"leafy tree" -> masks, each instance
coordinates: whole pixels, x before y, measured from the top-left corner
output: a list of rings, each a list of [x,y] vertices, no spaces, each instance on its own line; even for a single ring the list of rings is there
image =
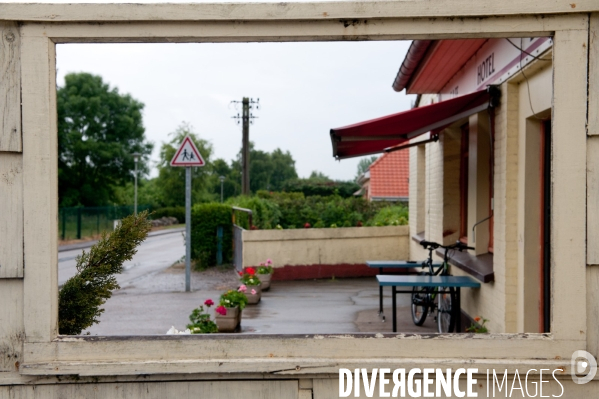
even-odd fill
[[[295,162],[290,152],[284,152],[277,148],[271,153],[255,149],[254,143],[250,141],[250,191],[255,192],[262,190],[278,191],[282,190],[284,182],[290,179],[297,178],[297,173],[295,167]],[[238,154],[237,159],[232,162],[232,177],[240,176],[241,172],[241,150]]]
[[[212,171],[210,178],[210,186],[212,187],[212,191],[220,201],[221,187],[220,176],[225,177],[223,184],[223,198],[226,199],[241,194],[241,176],[238,171],[235,175],[231,166],[223,159],[220,158],[213,161],[210,166]]]
[[[332,181],[332,179],[324,174],[324,173],[317,171],[312,171],[308,179],[308,180],[319,181],[325,182]]]
[[[88,252],[84,252],[76,258],[77,274],[66,281],[59,293],[59,333],[67,335],[78,335],[85,329],[99,322],[98,318],[104,310],[100,307],[110,298],[114,290],[120,288],[115,276],[123,271],[123,263],[133,257],[137,251],[136,247],[145,240],[152,224],[147,220],[148,214],[146,210],[135,216],[131,215],[123,219],[121,225],[114,230],[109,236],[104,232],[99,242],[92,246]]]
[[[210,177],[212,174],[210,163],[210,158],[213,151],[212,145],[209,141],[200,138],[189,123],[183,122],[175,131],[169,134],[173,138],[168,142],[162,144],[160,151],[160,160],[158,164],[158,176],[155,181],[160,190],[159,201],[164,207],[181,206],[185,205],[185,167],[171,167],[170,162],[183,139],[188,135],[190,136],[206,163],[205,167],[192,167],[192,203],[205,202],[217,199],[210,185]]]
[[[379,158],[379,156],[373,155],[373,156],[362,158],[359,162],[357,168],[357,173],[355,179],[356,180],[364,173],[367,171],[371,164]]]
[[[86,73],[73,73],[65,75],[65,86],[57,89],[59,167],[59,197],[61,206],[90,206],[107,205],[115,200],[114,187],[123,185],[131,180],[134,167],[133,153],[141,153],[141,161],[138,166],[141,176],[148,172],[147,162],[153,147],[145,138],[141,112],[144,105],[127,94],[120,94],[117,88],[110,88],[100,77]]]

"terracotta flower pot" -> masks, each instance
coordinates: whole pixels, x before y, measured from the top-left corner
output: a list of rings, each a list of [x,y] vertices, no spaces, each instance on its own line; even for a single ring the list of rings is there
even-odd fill
[[[258,274],[258,276],[261,282],[261,289],[262,291],[266,291],[269,290],[272,276],[273,275],[269,273],[267,274]]]
[[[251,286],[247,285],[247,290],[245,293],[248,299],[248,304],[258,304],[261,298],[261,285]],[[256,294],[252,294],[252,290],[255,290]]]
[[[219,332],[233,332],[237,327],[240,324],[241,312],[238,307],[232,308],[226,308],[227,312],[225,316],[218,313],[216,313],[215,317],[215,321],[218,327]]]

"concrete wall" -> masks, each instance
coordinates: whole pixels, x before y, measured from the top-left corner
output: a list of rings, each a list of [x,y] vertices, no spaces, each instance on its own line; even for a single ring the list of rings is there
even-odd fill
[[[295,279],[367,276],[376,275],[378,270],[369,268],[364,264],[368,260],[400,260],[409,258],[409,226],[386,226],[382,227],[365,227],[309,229],[271,230],[243,231],[243,266],[255,266],[269,258],[273,261],[276,271],[273,279]]]

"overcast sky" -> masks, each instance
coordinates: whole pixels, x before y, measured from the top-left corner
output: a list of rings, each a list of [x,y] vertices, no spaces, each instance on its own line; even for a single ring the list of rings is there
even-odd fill
[[[410,42],[382,42],[255,43],[207,44],[57,44],[58,85],[64,85],[64,75],[70,72],[88,72],[102,76],[104,81],[144,103],[144,122],[147,138],[156,144],[152,159],[156,162],[159,147],[183,121],[190,122],[200,136],[212,142],[216,156],[229,161],[235,157],[241,147],[241,128],[232,118],[240,109],[229,103],[245,96],[260,100],[261,108],[253,113],[258,117],[250,128],[250,138],[259,150],[270,151],[279,148],[292,153],[299,176],[306,177],[315,169],[333,178],[346,180],[354,178],[359,158],[337,161],[332,156],[329,129],[336,128],[408,109],[414,97],[392,91],[391,86]]]

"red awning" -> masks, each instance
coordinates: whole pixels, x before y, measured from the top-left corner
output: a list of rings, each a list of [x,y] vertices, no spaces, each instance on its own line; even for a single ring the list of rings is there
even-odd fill
[[[367,121],[348,126],[330,130],[334,157],[341,159],[380,153],[386,149],[403,143],[426,132],[440,130],[461,119],[488,108],[491,95],[488,90],[482,90],[452,99]]]

